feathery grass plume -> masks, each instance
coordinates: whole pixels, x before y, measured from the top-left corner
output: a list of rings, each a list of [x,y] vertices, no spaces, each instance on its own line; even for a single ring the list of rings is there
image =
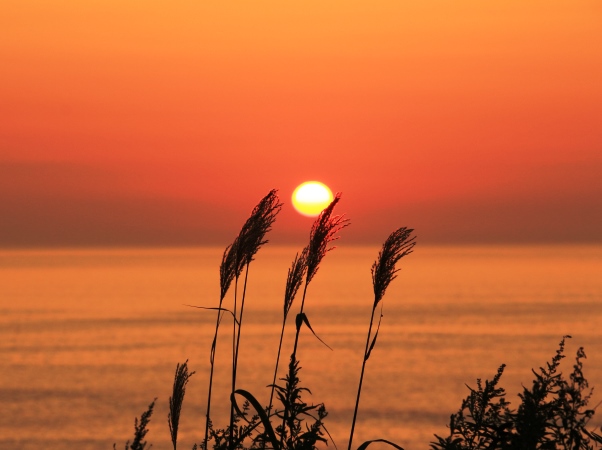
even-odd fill
[[[220,265],[220,305],[225,297],[230,286],[236,275],[236,262],[235,258],[237,253],[236,247],[238,246],[238,238],[236,238],[232,244],[228,245],[224,251],[221,264]]]
[[[284,333],[287,317],[296,295],[302,283],[307,271],[307,255],[309,250],[306,246],[300,254],[302,255],[296,254],[291,267],[288,271],[287,280],[285,289],[283,319],[274,373],[273,380],[271,387],[271,392],[268,407],[268,416],[269,416],[273,403],[273,399],[282,346]]]
[[[308,286],[318,270],[320,263],[328,251],[332,250],[336,247],[329,247],[329,243],[335,240],[339,239],[338,232],[350,224],[349,220],[342,215],[332,215],[334,208],[341,198],[341,193],[337,193],[332,201],[320,214],[313,224],[310,233],[310,238],[308,246],[303,251],[307,251],[306,262],[306,267],[305,284],[298,318],[303,316],[304,304]],[[307,319],[304,321],[297,320],[297,327],[293,350],[291,358],[296,359],[296,354],[300,329],[302,322],[308,323]]]
[[[168,423],[174,450],[176,450],[177,444],[177,437],[181,410],[185,394],[186,386],[189,379],[195,372],[188,372],[187,359],[182,365],[178,364],[175,372],[173,388],[173,396],[169,398],[169,404]]]
[[[245,265],[250,263],[260,247],[269,241],[264,240],[265,235],[270,230],[273,223],[282,206],[277,195],[277,190],[271,190],[256,206],[231,245],[225,248],[222,258],[222,262],[220,266],[220,299],[223,300],[233,280],[239,277]]]
[[[378,255],[377,259],[373,264],[371,270],[373,283],[374,299],[370,323],[366,343],[355,406],[348,446],[348,450],[351,450],[362,386],[365,370],[366,363],[376,343],[382,317],[381,311],[375,334],[372,338],[372,331],[375,312],[378,305],[384,297],[385,292],[392,280],[396,278],[396,274],[400,269],[395,267],[401,258],[411,253],[415,244],[415,237],[411,237],[412,229],[402,227],[390,234]]]
[[[128,440],[125,445],[125,450],[144,450],[147,444],[147,443],[144,439],[149,430],[147,427],[150,421],[157,398],[155,398],[148,407],[146,411],[142,414],[138,422],[138,418],[135,418],[135,428],[134,439],[131,445]],[[116,446],[117,445],[113,444],[113,449],[116,450]]]
[[[302,283],[307,271],[307,260],[309,248],[305,247],[301,253],[301,255],[297,254],[296,255],[291,267],[288,272],[284,300],[284,319],[286,319],[291,308],[295,297]]]
[[[274,189],[269,192],[258,204],[253,210],[250,217],[243,226],[237,240],[237,244],[234,248],[236,255],[236,277],[240,276],[244,266],[249,264],[253,259],[260,247],[268,242],[265,238],[282,207],[277,194],[277,190]]]
[[[312,280],[316,273],[320,263],[327,252],[334,249],[334,247],[328,247],[329,243],[340,238],[336,234],[342,229],[349,225],[349,219],[345,219],[344,216],[332,215],[333,209],[340,200],[341,194],[337,193],[331,203],[320,214],[312,226],[308,251],[307,262],[307,273],[306,286]]]
[[[349,225],[349,220],[342,215],[332,215],[334,208],[340,200],[342,193],[337,193],[332,201],[320,214],[312,226],[310,233],[310,239],[307,248],[307,252],[306,263],[307,267],[305,284],[298,318],[303,316],[304,305],[307,289],[309,284],[317,272],[320,263],[328,251],[332,250],[336,247],[329,247],[329,243],[335,240],[339,239],[338,232]],[[301,325],[303,322],[308,323],[307,318],[303,321],[297,320],[297,327],[293,350],[291,358],[296,360],[296,353]]]
[[[397,277],[397,273],[400,269],[395,267],[401,258],[411,253],[415,244],[415,237],[410,237],[414,230],[403,227],[395,231],[388,237],[379,253],[377,260],[374,262],[371,270],[375,297],[374,306],[376,306],[382,299],[389,284]]]
[[[210,358],[210,371],[204,442],[204,446],[206,450],[209,432],[211,402],[215,357],[219,327],[221,322],[223,301],[233,281],[235,281],[234,317],[232,389],[234,390],[235,386],[238,345],[240,334],[240,319],[238,319],[239,328],[237,334],[236,325],[237,327],[236,309],[237,295],[236,291],[239,277],[246,265],[248,275],[248,266],[261,246],[268,242],[265,238],[265,234],[269,231],[276,217],[282,206],[277,195],[277,190],[272,189],[255,207],[232,244],[225,249],[220,267],[220,300],[214,336],[212,343]],[[243,303],[246,290],[246,276],[243,294]]]
[[[337,193],[332,201],[320,214],[313,224],[310,233],[310,238],[309,243],[305,250],[307,250],[306,263],[307,267],[305,277],[305,284],[301,302],[300,311],[297,316],[296,325],[296,330],[293,350],[290,358],[288,375],[290,379],[294,378],[293,370],[297,363],[297,352],[300,330],[303,323],[309,326],[309,321],[304,313],[304,305],[308,286],[318,270],[320,263],[328,251],[332,250],[336,247],[329,247],[330,242],[339,239],[338,232],[349,225],[349,220],[342,215],[333,215],[333,210],[340,200],[342,193]],[[284,410],[282,428],[286,427],[286,422],[289,418],[290,412],[286,405],[292,404],[292,399],[287,399]]]
[[[234,277],[237,283],[242,270],[246,267],[246,271],[241,302],[241,310],[238,319],[236,316],[236,294],[234,301],[234,313],[235,317],[234,326],[234,341],[233,382],[232,390],[235,390],[236,371],[238,356],[238,350],[240,339],[240,331],[244,309],[248,271],[249,265],[260,248],[260,247],[268,242],[265,238],[282,206],[277,195],[277,190],[271,190],[259,203],[253,210],[250,217],[245,223],[242,228],[232,247],[232,252],[236,254],[235,263],[235,272]]]
[[[242,269],[246,267],[239,317],[233,323],[233,347],[232,392],[236,391],[236,381],[240,339],[246,293],[249,266],[255,255],[261,247],[268,242],[265,238],[282,206],[275,190],[271,190],[259,203],[252,212],[250,217],[243,226],[235,244],[236,255],[236,269],[235,280],[237,286]],[[230,429],[231,434],[229,442],[232,445],[233,439],[234,404],[231,404]],[[237,298],[235,285],[234,314],[236,319],[237,309]]]
[[[240,338],[240,327],[246,290],[246,275],[240,316],[237,320],[237,286],[240,275],[246,266],[248,275],[248,266],[261,246],[268,242],[265,238],[266,233],[270,230],[282,205],[279,201],[276,190],[271,190],[258,204],[253,210],[237,237],[224,253],[220,270],[220,284],[221,290],[220,307],[231,284],[235,279],[235,295],[233,312],[236,319],[233,323],[233,349],[232,390],[235,391],[238,353],[238,349]],[[221,314],[217,315],[215,339],[212,345],[212,365],[215,355],[217,336]],[[209,399],[206,429],[207,436],[210,405]],[[210,378],[210,385],[212,382],[213,366]]]

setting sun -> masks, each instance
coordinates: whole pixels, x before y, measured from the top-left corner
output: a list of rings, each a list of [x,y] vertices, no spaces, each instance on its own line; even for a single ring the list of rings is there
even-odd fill
[[[322,210],[328,206],[333,199],[333,195],[330,189],[323,183],[316,181],[309,181],[301,184],[295,189],[292,195],[292,199],[293,205],[298,212],[307,216],[318,216]]]

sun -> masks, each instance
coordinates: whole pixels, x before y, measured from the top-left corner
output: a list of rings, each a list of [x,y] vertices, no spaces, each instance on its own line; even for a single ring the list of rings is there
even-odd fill
[[[333,201],[333,195],[330,189],[323,183],[316,181],[308,181],[299,185],[294,191],[292,195],[292,202],[295,209],[301,214],[307,216],[317,216]]]

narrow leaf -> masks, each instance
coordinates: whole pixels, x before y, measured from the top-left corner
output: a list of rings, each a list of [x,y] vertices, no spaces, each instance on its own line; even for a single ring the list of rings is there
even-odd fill
[[[279,450],[280,446],[270,421],[265,411],[261,405],[253,395],[247,391],[242,389],[238,389],[232,393],[230,397],[232,403],[239,412],[240,410],[236,404],[235,394],[238,394],[242,396],[252,405],[264,426],[265,432],[272,445],[274,450]]]
[[[365,357],[366,362],[369,358],[371,353],[375,345],[378,335],[383,315],[381,312],[380,316],[376,331],[373,339],[371,343],[368,351]]]
[[[370,440],[363,443],[359,446],[357,450],[364,450],[371,444],[375,442],[381,442],[389,445],[397,449],[398,450],[404,450],[402,447],[392,442],[385,439],[376,439],[374,440]]]
[[[315,332],[311,326],[309,321],[305,313],[299,313],[296,318],[297,326],[299,330],[301,326],[301,323],[305,323],[306,325],[317,339],[328,348],[331,350],[333,349],[321,339]]]
[[[199,309],[210,310],[215,310],[224,312],[228,312],[233,318],[235,322],[239,325],[239,322],[232,311],[226,308],[220,307],[205,307],[193,305],[184,304],[184,306],[186,306]]]

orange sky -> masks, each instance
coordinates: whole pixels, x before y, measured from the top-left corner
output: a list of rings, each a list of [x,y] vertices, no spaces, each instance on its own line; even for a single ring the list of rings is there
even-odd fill
[[[58,1],[4,0],[0,22],[0,246],[158,244],[225,244],[235,235],[255,203],[272,188],[279,188],[286,205],[271,237],[275,242],[304,241],[311,221],[291,211],[290,194],[299,182],[315,178],[344,193],[340,208],[353,222],[345,234],[348,242],[380,242],[398,226],[414,226],[422,242],[602,242],[602,2],[596,1],[351,1],[282,1],[236,2],[194,0],[177,2],[120,0]]]

